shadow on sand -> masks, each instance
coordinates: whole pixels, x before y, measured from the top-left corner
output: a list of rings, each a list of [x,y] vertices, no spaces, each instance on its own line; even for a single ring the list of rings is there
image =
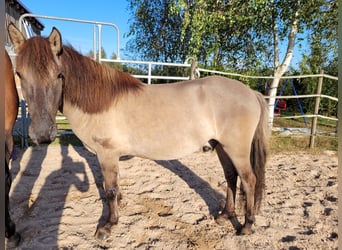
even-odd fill
[[[72,185],[80,192],[86,192],[90,188],[89,179],[86,173],[86,165],[82,162],[74,162],[69,153],[70,146],[61,146],[61,150],[62,160],[58,159],[55,163],[61,166],[58,169],[49,173],[46,177],[40,176],[43,167],[47,167],[51,164],[51,160],[48,155],[48,145],[42,145],[30,148],[31,154],[26,166],[20,166],[20,163],[25,153],[30,153],[23,151],[18,153],[17,158],[12,164],[11,172],[14,180],[16,180],[16,185],[12,186],[11,197],[11,214],[17,226],[17,230],[22,236],[22,240],[19,247],[33,246],[37,249],[58,249],[58,241],[59,227],[66,201],[66,197]],[[94,155],[84,150],[84,147],[74,147],[74,149],[81,157],[85,158],[91,170],[99,192],[99,197],[104,197],[104,191],[102,186],[103,180],[99,165],[92,163]],[[39,178],[45,178],[41,187],[39,187],[39,193],[35,195],[33,189],[37,187],[36,183]],[[48,214],[49,218],[41,216],[40,211],[44,211],[44,214]],[[14,247],[8,241],[7,248],[10,249]],[[44,160],[50,161],[49,164],[44,163]],[[33,227],[29,225],[36,225]]]
[[[221,209],[220,205],[220,201],[225,199],[224,195],[212,188],[210,184],[197,175],[197,174],[177,160],[171,160],[169,161],[154,161],[158,164],[162,166],[175,174],[181,178],[190,188],[194,189],[196,193],[198,193],[201,197],[206,203],[208,207],[210,215],[216,217]]]

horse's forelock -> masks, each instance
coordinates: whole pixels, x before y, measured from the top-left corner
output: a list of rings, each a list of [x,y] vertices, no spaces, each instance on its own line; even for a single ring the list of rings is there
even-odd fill
[[[21,48],[18,54],[16,61],[17,68],[24,71],[32,76],[32,79],[35,79],[37,83],[43,84],[44,83],[48,83],[51,77],[51,71],[56,65],[54,61],[54,57],[51,50],[50,45],[47,39],[39,37],[35,37],[26,41]]]

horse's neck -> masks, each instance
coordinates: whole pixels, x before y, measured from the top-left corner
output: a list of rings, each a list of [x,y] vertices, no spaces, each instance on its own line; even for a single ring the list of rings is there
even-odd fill
[[[63,115],[69,120],[70,123],[74,122],[72,121],[78,118],[76,117],[79,117],[84,114],[81,109],[76,106],[65,100],[65,98],[64,97],[63,103],[63,107],[61,113],[62,111]]]

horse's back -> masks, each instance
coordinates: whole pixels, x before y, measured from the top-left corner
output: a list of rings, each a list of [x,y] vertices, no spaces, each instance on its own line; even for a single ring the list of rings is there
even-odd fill
[[[210,106],[212,111],[217,118],[229,118],[233,122],[240,123],[239,119],[248,119],[248,117],[257,118],[257,120],[260,113],[260,107],[257,96],[255,91],[251,89],[242,82],[224,77],[218,76],[209,76],[211,77],[202,78],[197,80],[189,81],[189,83],[196,86],[200,89],[197,94],[198,103],[201,103],[205,106]]]
[[[239,81],[219,76],[210,76],[208,77],[176,83],[166,84],[149,85],[145,90],[152,89],[151,93],[154,97],[151,99],[157,98],[157,96],[184,101],[182,98],[192,100],[197,99],[199,103],[206,105],[205,101],[212,99],[221,102],[223,101],[223,105],[230,102],[247,102],[251,99],[256,102],[255,92],[241,82]],[[184,105],[183,102],[179,104]]]
[[[176,95],[180,97],[185,96],[185,98],[194,98],[198,99],[198,102],[207,105],[206,101],[213,100],[217,103],[219,103],[224,106],[225,105],[232,105],[236,104],[240,105],[244,103],[256,102],[257,100],[255,93],[255,91],[251,89],[243,83],[237,80],[232,79],[220,76],[209,76],[203,78],[170,84],[169,83],[167,87],[160,84],[160,89],[166,88],[164,91],[160,90],[161,93],[171,93],[171,95]]]

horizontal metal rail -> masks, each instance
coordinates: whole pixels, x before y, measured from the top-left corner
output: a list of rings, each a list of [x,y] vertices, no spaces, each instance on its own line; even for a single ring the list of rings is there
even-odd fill
[[[338,101],[338,98],[326,95],[320,94],[321,95],[315,94],[310,94],[308,95],[303,95],[287,96],[275,96],[276,99],[291,99],[304,98],[317,97],[321,97],[329,99],[334,101]],[[269,99],[271,97],[269,96],[264,96],[265,99]]]
[[[281,116],[276,117],[278,120],[278,118],[287,119],[291,119],[304,118],[302,117],[309,118],[314,118],[314,117],[330,120],[334,121],[338,121],[338,118],[331,117],[320,115],[316,114],[318,115],[311,114],[313,115],[306,115],[290,116],[279,117]]]
[[[22,32],[22,22],[24,18],[31,17],[55,20],[73,22],[84,23],[89,24],[98,25],[99,31],[99,39],[98,37],[99,42],[98,46],[99,50],[99,60],[101,60],[101,52],[102,42],[101,25],[109,26],[114,28],[116,30],[117,34],[117,58],[120,59],[120,32],[119,28],[116,24],[108,22],[104,22],[89,20],[76,19],[72,18],[67,18],[52,16],[41,15],[37,14],[28,13],[20,16],[19,21],[19,28]],[[96,38],[94,36],[94,44],[95,42]],[[95,53],[95,49],[94,49],[94,55]]]
[[[128,60],[114,59],[101,59],[101,62],[113,62],[122,63],[137,64],[154,65],[171,66],[186,67],[190,67],[191,65],[192,64],[184,63],[172,63],[162,62],[144,61]]]
[[[189,77],[179,77],[175,76],[177,77],[167,76],[156,76],[140,75],[132,75],[136,78],[143,79],[153,79],[170,80],[177,80],[184,81],[189,80]],[[150,80],[149,83],[150,84],[151,84]]]
[[[236,73],[224,72],[214,70],[210,70],[206,69],[198,68],[198,71],[201,72],[205,72],[210,73],[223,75],[234,76],[245,78],[258,79],[273,79],[277,77],[273,76],[250,76]],[[291,79],[310,78],[314,78],[321,77],[328,78],[334,80],[338,80],[338,77],[333,76],[325,74],[308,74],[306,75],[288,76],[283,76],[279,78],[284,79]]]
[[[141,79],[148,79],[148,84],[151,84],[151,80],[154,79],[175,80],[181,80],[179,81],[189,80],[190,77],[176,76],[156,76],[152,75],[152,65],[159,66],[183,67],[191,68],[191,64],[185,63],[169,63],[165,62],[139,61],[130,60],[110,59],[101,59],[101,62],[117,63],[132,64],[148,65],[148,70],[147,75],[132,75],[135,77]]]

